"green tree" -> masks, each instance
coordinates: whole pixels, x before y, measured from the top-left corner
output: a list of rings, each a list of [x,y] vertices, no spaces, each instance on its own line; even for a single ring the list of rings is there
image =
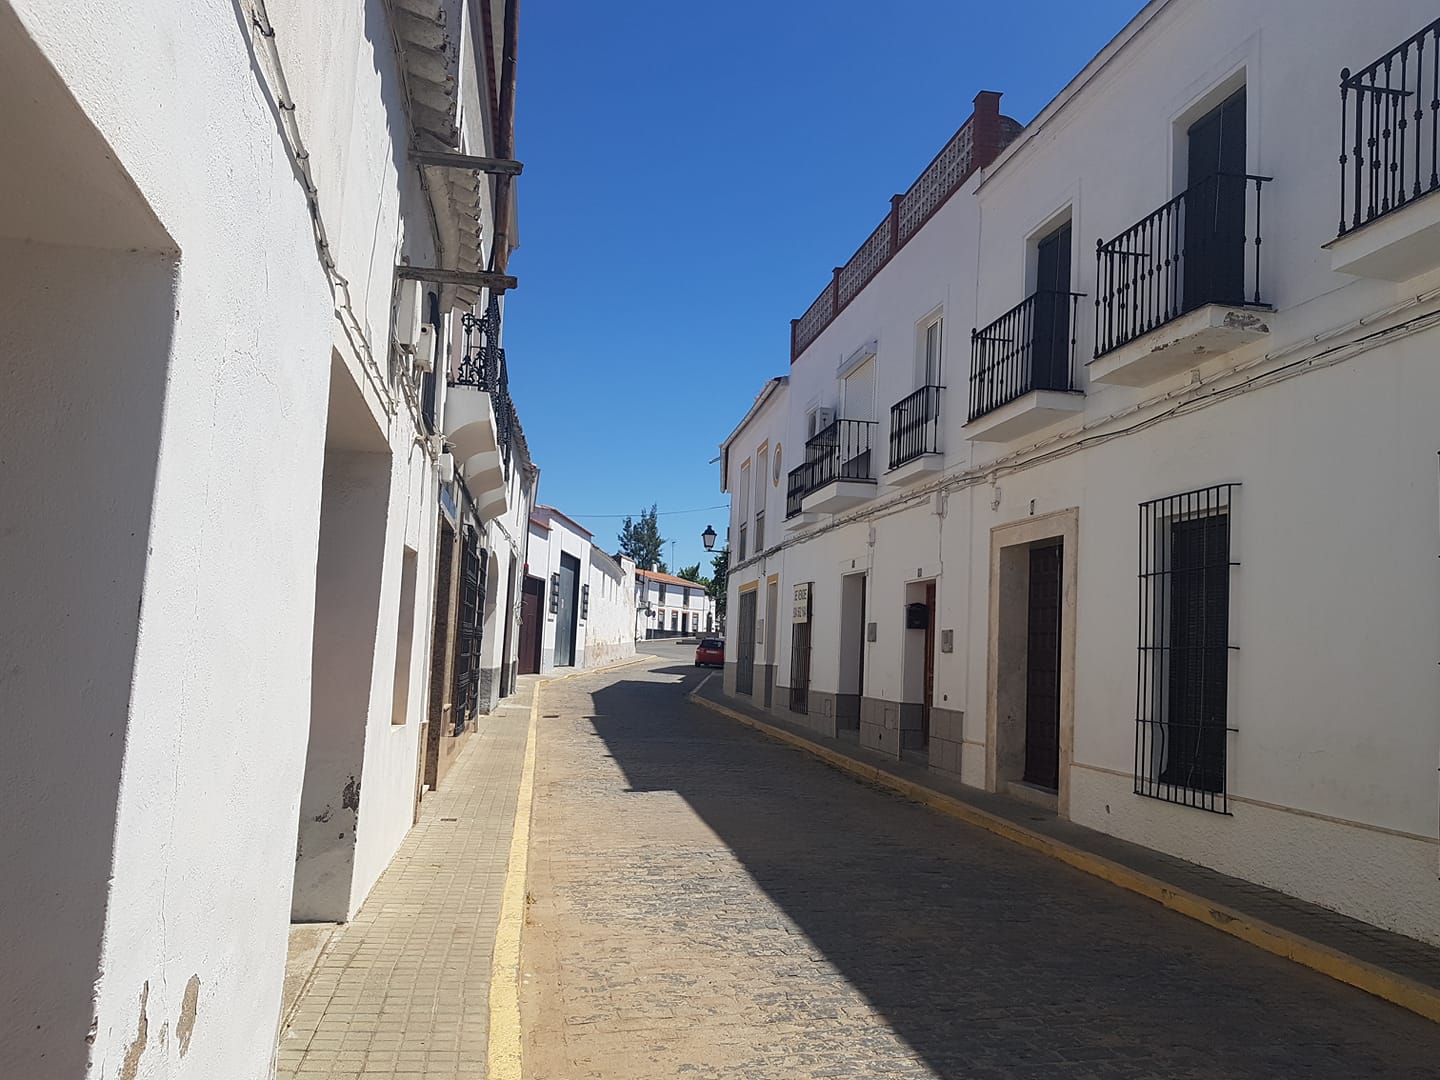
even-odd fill
[[[711,585],[711,579],[702,576],[699,562],[690,566],[681,568],[675,575],[686,580],[695,582],[703,587],[708,591]]]
[[[653,504],[650,508],[642,511],[638,521],[627,515],[619,534],[620,553],[633,559],[641,569],[656,569],[666,573],[661,556],[665,542],[659,530],[657,505]]]
[[[708,584],[708,593],[715,602],[716,616],[719,624],[723,625],[725,620],[729,554],[728,548],[715,554],[712,559],[713,574]]]

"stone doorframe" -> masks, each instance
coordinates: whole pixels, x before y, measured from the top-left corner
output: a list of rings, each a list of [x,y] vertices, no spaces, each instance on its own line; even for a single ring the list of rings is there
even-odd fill
[[[1013,764],[1016,747],[1023,763],[1025,673],[1023,664],[1000,666],[1002,649],[1007,655],[1025,655],[1028,596],[1028,559],[1023,574],[1015,573],[1031,545],[1056,538],[1063,543],[1062,582],[1058,795],[1052,800],[1060,817],[1069,818],[1070,768],[1073,758],[1076,605],[1078,560],[1078,508],[1071,508],[991,528],[987,660],[986,737],[986,790],[1003,792],[1020,777]],[[1009,754],[1002,754],[1002,740]]]

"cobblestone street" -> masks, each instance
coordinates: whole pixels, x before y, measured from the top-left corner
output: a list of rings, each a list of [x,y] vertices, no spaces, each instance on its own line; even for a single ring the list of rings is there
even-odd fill
[[[1208,929],[1044,857],[867,786],[683,699],[701,680],[684,646],[660,646],[661,661],[547,686],[542,701],[523,963],[527,1078],[938,1076],[971,1080],[1167,1078],[1434,1077],[1440,1060],[1440,1029],[1423,1019]]]

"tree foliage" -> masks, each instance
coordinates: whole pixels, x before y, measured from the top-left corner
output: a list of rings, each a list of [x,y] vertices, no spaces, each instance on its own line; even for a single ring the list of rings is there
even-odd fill
[[[627,515],[619,533],[619,553],[632,558],[641,569],[665,571],[661,556],[665,543],[658,526],[658,508],[653,504],[648,510],[642,510],[638,521]]]
[[[728,573],[729,552],[728,548],[715,554],[712,559],[712,566],[713,572],[708,585],[708,592],[715,603],[717,620],[723,625],[726,611],[726,592]]]
[[[711,586],[711,579],[701,575],[700,562],[690,566],[684,567],[677,571],[676,576],[686,580],[694,582],[705,588],[708,592]]]

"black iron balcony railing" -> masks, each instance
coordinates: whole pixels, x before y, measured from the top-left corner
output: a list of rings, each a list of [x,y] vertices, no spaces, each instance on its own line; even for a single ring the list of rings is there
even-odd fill
[[[974,420],[1035,390],[1070,391],[1072,387],[1075,318],[1081,293],[1041,290],[1031,295],[982,330],[972,331],[972,357],[969,420]]]
[[[498,300],[492,296],[485,315],[478,317],[468,312],[461,319],[465,336],[464,351],[455,374],[448,385],[470,387],[489,393],[497,425],[497,438],[506,470],[510,466],[512,442],[518,421],[509,391],[505,350],[499,345],[501,316]]]
[[[1260,272],[1260,201],[1262,186],[1274,178],[1244,174],[1217,173],[1199,182],[1109,241],[1097,241],[1096,356],[1103,355],[1205,304],[1261,305]]]
[[[787,519],[799,513],[805,496],[838,480],[868,482],[875,481],[872,451],[876,421],[838,419],[811,437],[806,444],[806,461],[788,472],[786,510]]]
[[[926,454],[939,453],[941,386],[929,385],[922,387],[893,406],[891,410],[889,468],[894,469]]]
[[[787,473],[786,518],[792,518],[801,512],[804,497],[813,487],[811,482],[814,470],[811,463],[803,463]]]
[[[845,419],[837,419],[810,439],[806,445],[807,458],[814,466],[812,491],[837,480],[874,481],[872,447],[876,422]]]
[[[1440,187],[1440,33],[1439,18],[1354,75],[1347,67],[1341,73],[1342,150],[1339,159],[1341,167],[1341,209],[1339,231],[1341,235]]]

